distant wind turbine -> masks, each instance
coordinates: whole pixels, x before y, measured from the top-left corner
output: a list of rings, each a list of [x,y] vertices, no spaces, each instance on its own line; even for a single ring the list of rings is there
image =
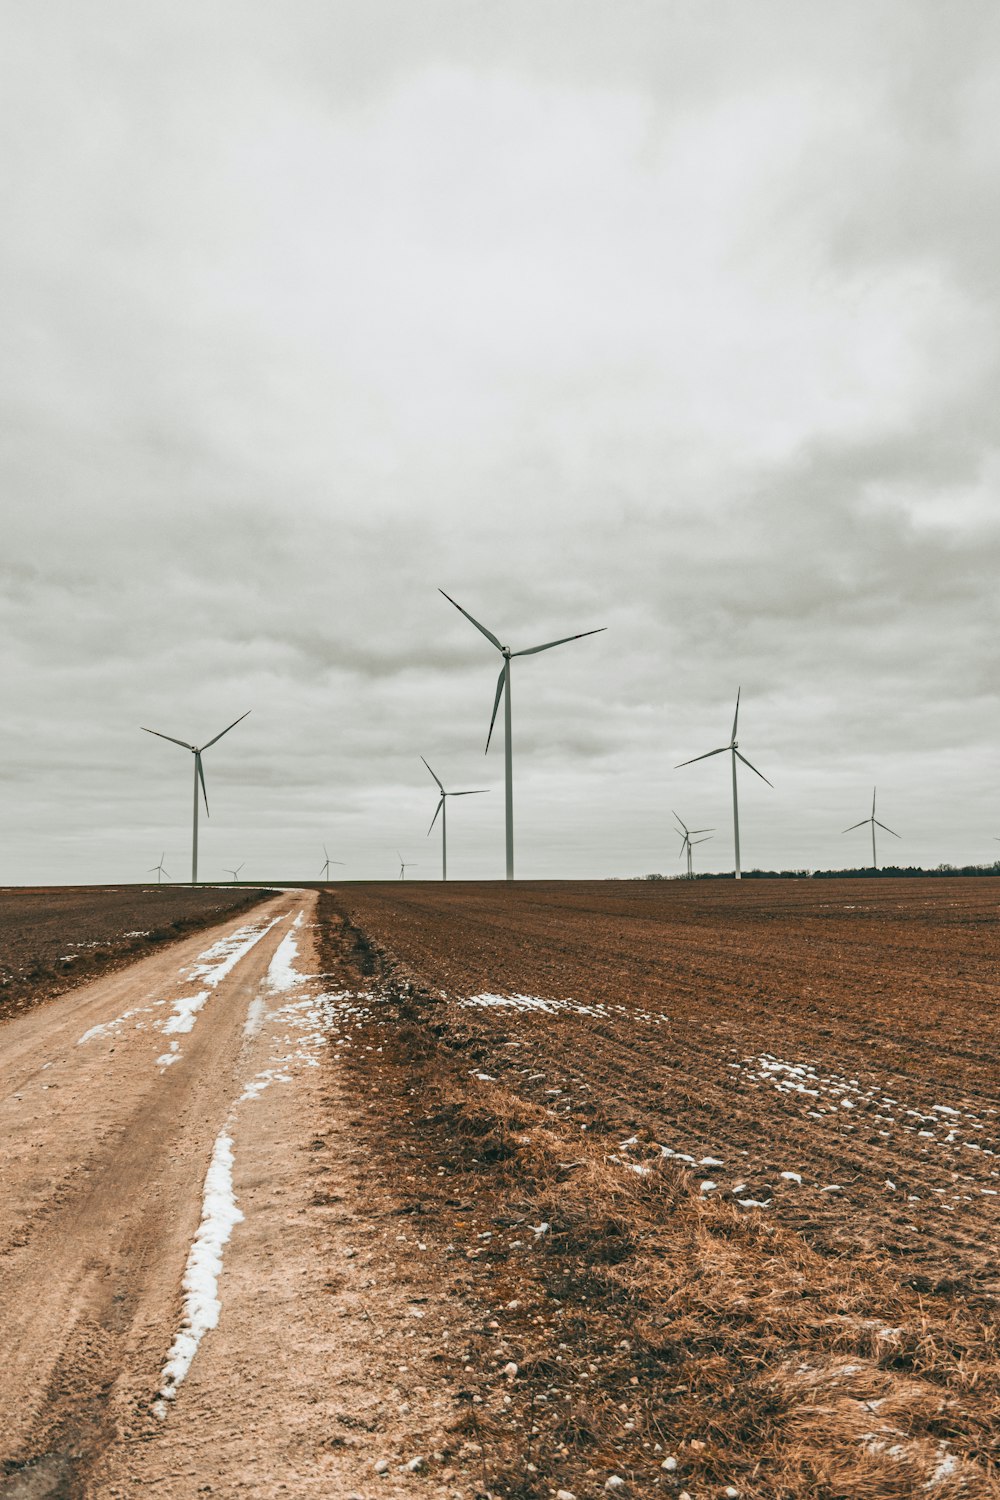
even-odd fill
[[[673,814],[679,826],[678,830],[682,835],[680,854],[687,856],[687,879],[694,879],[692,855],[693,846],[709,840],[715,829],[689,830],[675,811]],[[694,834],[702,834],[706,837],[692,838]]]
[[[742,755],[738,747],[737,730],[741,688],[738,688],[736,706],[730,743],[681,763],[677,768],[723,753],[730,753],[732,758],[732,779],[735,867],[735,879],[741,880],[741,872],[738,809],[737,772],[736,761],[739,760],[773,788],[773,784]]]
[[[231,869],[228,867],[223,867],[231,874],[234,884],[237,880],[239,872],[244,866],[246,862],[242,862],[236,869]]]
[[[872,812],[869,818],[864,819],[844,830],[843,833],[871,824],[872,848],[872,869],[878,870],[877,860],[875,828],[878,827],[898,838],[902,837],[875,818],[875,800],[877,788],[873,788]]]
[[[198,818],[198,790],[200,781],[207,817],[209,813],[202,761],[203,752],[212,746],[248,715],[248,711],[200,748],[142,725],[143,730],[177,744],[193,753],[194,761],[193,834],[192,839],[192,884],[197,884]]]
[[[401,854],[397,850],[400,860],[400,872],[399,879],[405,879],[405,872],[406,868],[416,867],[415,862],[404,862]]]
[[[442,823],[442,880],[447,881],[446,817],[446,797],[451,796],[459,796],[481,794],[485,793],[490,789],[475,789],[467,791],[446,792],[441,781],[422,755],[421,759],[440,789],[440,798],[435,813],[428,831],[428,837],[440,812]]]
[[[160,884],[162,876],[166,875],[169,880],[170,878],[168,873],[165,869],[163,862],[165,858],[165,850],[161,855],[161,860],[158,865],[150,868],[147,873],[158,872],[158,884]]]
[[[606,627],[597,628],[519,651],[513,652],[444,591],[439,589],[443,596],[479,630],[500,652],[504,660],[498,681],[486,748],[488,750],[502,694],[505,698],[505,784],[506,838],[506,878],[511,881],[514,877],[511,715],[511,681],[510,662],[515,657],[536,654],[562,644],[604,631]]]
[[[331,860],[328,854],[325,844],[321,847],[323,847],[325,857],[325,861],[322,872],[322,878],[328,880],[330,865],[333,864],[343,865],[344,862],[337,860]]]

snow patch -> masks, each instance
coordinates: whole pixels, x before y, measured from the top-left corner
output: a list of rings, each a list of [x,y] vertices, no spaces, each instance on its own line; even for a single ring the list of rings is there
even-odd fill
[[[164,1366],[154,1411],[161,1419],[166,1413],[166,1403],[175,1399],[178,1387],[185,1377],[205,1333],[217,1326],[221,1307],[218,1292],[218,1281],[222,1270],[223,1248],[229,1239],[233,1228],[244,1217],[236,1202],[232,1184],[233,1151],[231,1139],[224,1130],[217,1137],[204,1185],[202,1218],[188,1257],[182,1284],[185,1294],[181,1324]]]

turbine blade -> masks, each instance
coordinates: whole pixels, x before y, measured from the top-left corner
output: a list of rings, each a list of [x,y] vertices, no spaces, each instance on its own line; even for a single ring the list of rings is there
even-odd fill
[[[710,828],[698,829],[692,830],[688,830],[690,834],[711,833],[715,831],[714,827]]]
[[[731,740],[735,743],[737,732],[737,728],[739,708],[741,688],[739,686],[737,696],[733,725]]]
[[[694,841],[691,842],[695,845],[705,842],[709,841],[713,835],[709,834],[704,837],[692,840]]]
[[[773,784],[744,756],[737,750],[733,751],[737,757],[741,761],[764,781],[773,788]]]
[[[495,699],[488,736],[486,744],[486,753],[488,751],[500,701],[504,688],[506,665],[500,672],[498,680]]]
[[[454,792],[447,794],[453,796],[483,794],[486,793],[491,789],[473,789]]]
[[[599,628],[576,634],[531,648],[511,653],[512,657],[538,653],[568,642],[606,631],[607,627],[599,627]]]
[[[144,731],[165,739],[177,744],[190,751],[194,751],[195,747],[174,737],[165,735],[160,732],[149,729],[141,725]]]
[[[842,831],[844,833],[854,830],[859,827],[866,826],[870,823],[871,819],[865,819],[857,823]]]
[[[503,650],[502,644],[495,635],[479,622],[443,590],[439,589],[442,594],[457,609],[485,636],[495,645],[498,650]]]
[[[675,810],[671,809],[672,814],[682,830],[686,833],[688,831],[683,821],[676,812]]]
[[[427,837],[433,829],[434,825],[441,810],[444,805],[444,795],[443,793],[438,803],[430,825],[427,832]]]
[[[422,755],[421,759],[444,795],[444,790],[445,790],[442,783],[439,778]]]
[[[872,819],[874,818],[877,787],[873,787]]]
[[[201,747],[202,751],[212,746],[234,727],[246,717],[253,710],[249,710],[222,731],[206,744]]]
[[[210,816],[207,796],[207,792],[200,750],[196,753],[196,763],[197,773],[201,784],[205,806],[206,816]]]
[[[875,818],[874,821],[877,826],[885,831],[889,832],[898,838],[902,837],[893,830]]]
[[[721,753],[726,753],[730,750],[731,746],[727,745],[693,758],[682,763],[674,768],[680,768],[684,766]]]

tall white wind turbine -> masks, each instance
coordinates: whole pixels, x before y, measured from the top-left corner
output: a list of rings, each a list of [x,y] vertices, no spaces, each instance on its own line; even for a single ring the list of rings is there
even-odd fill
[[[506,879],[514,879],[511,713],[511,660],[515,657],[537,654],[562,644],[604,631],[606,627],[579,633],[534,647],[513,652],[444,591],[438,590],[491,642],[502,655],[504,663],[499,676],[486,748],[488,750],[502,694],[505,699],[504,725],[505,729],[505,802],[506,824]]]
[[[236,883],[240,871],[244,866],[246,862],[242,862],[236,869],[231,869],[228,867],[224,867],[227,871],[227,872],[231,874],[233,883]]]
[[[689,830],[675,811],[673,814],[679,826],[678,831],[682,837],[680,853],[682,857],[686,852],[687,862],[687,879],[694,879],[692,854],[693,846],[709,840],[715,829]],[[706,837],[692,838],[696,834],[702,834]]]
[[[200,782],[205,804],[206,817],[209,813],[202,759],[203,752],[212,746],[248,715],[248,711],[200,748],[142,725],[143,730],[176,744],[190,751],[194,757],[193,833],[192,842],[192,884],[197,884],[198,818],[198,791]]]
[[[443,784],[425,759],[421,756],[422,761],[439,787],[441,795],[427,835],[431,832],[440,813],[442,822],[442,880],[447,881],[446,817],[446,799],[450,796],[458,796],[482,794],[486,793],[489,789],[475,789],[466,791],[448,792],[444,789]]]
[[[898,838],[902,837],[875,818],[875,802],[877,788],[873,788],[872,812],[869,817],[844,830],[844,833],[851,831],[863,826],[871,825],[872,849],[872,869],[878,870],[877,860],[876,841],[875,830],[876,826]]]
[[[321,878],[329,880],[329,870],[331,864],[343,865],[344,862],[330,859],[324,843],[323,847],[325,858],[325,862],[321,874]]]
[[[397,850],[400,860],[400,873],[398,878],[402,880],[405,879],[405,872],[406,868],[416,867],[415,862],[404,862],[401,853]]]
[[[148,873],[153,873],[154,871],[158,873],[158,884],[161,884],[161,877],[165,874],[169,880],[169,875],[164,866],[165,850],[161,855],[161,860],[158,865],[150,868]]]
[[[730,753],[732,760],[732,782],[735,862],[735,880],[741,880],[741,872],[738,809],[737,770],[736,763],[738,759],[773,789],[773,785],[738,749],[737,730],[741,688],[738,688],[736,705],[730,743],[681,763],[677,768],[723,753]]]

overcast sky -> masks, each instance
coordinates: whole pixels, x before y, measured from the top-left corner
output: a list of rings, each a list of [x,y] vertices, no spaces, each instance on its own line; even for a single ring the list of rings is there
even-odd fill
[[[450,805],[449,873],[476,879],[503,875],[503,736],[483,755],[500,658],[436,590],[443,588],[515,649],[605,625],[606,633],[513,663],[516,873],[528,877],[618,876],[680,870],[671,814],[718,830],[697,852],[699,868],[733,867],[728,758],[673,770],[676,762],[726,743],[741,683],[740,747],[775,785],[742,777],[743,867],[839,867],[868,857],[864,818],[877,782],[885,853],[908,863],[990,862],[999,851],[997,652],[1000,191],[1000,12],[990,3],[658,0],[282,0],[52,0],[0,12],[0,203],[3,753],[0,759],[0,882],[140,880],[161,855],[176,878],[190,869],[191,756],[140,731],[140,724],[201,744],[248,708],[253,713],[204,757],[212,813],[200,846],[205,878],[245,861],[245,878],[317,877],[325,844],[350,878],[392,878],[401,850],[417,877],[441,873],[429,761],[448,787],[493,789]]]

